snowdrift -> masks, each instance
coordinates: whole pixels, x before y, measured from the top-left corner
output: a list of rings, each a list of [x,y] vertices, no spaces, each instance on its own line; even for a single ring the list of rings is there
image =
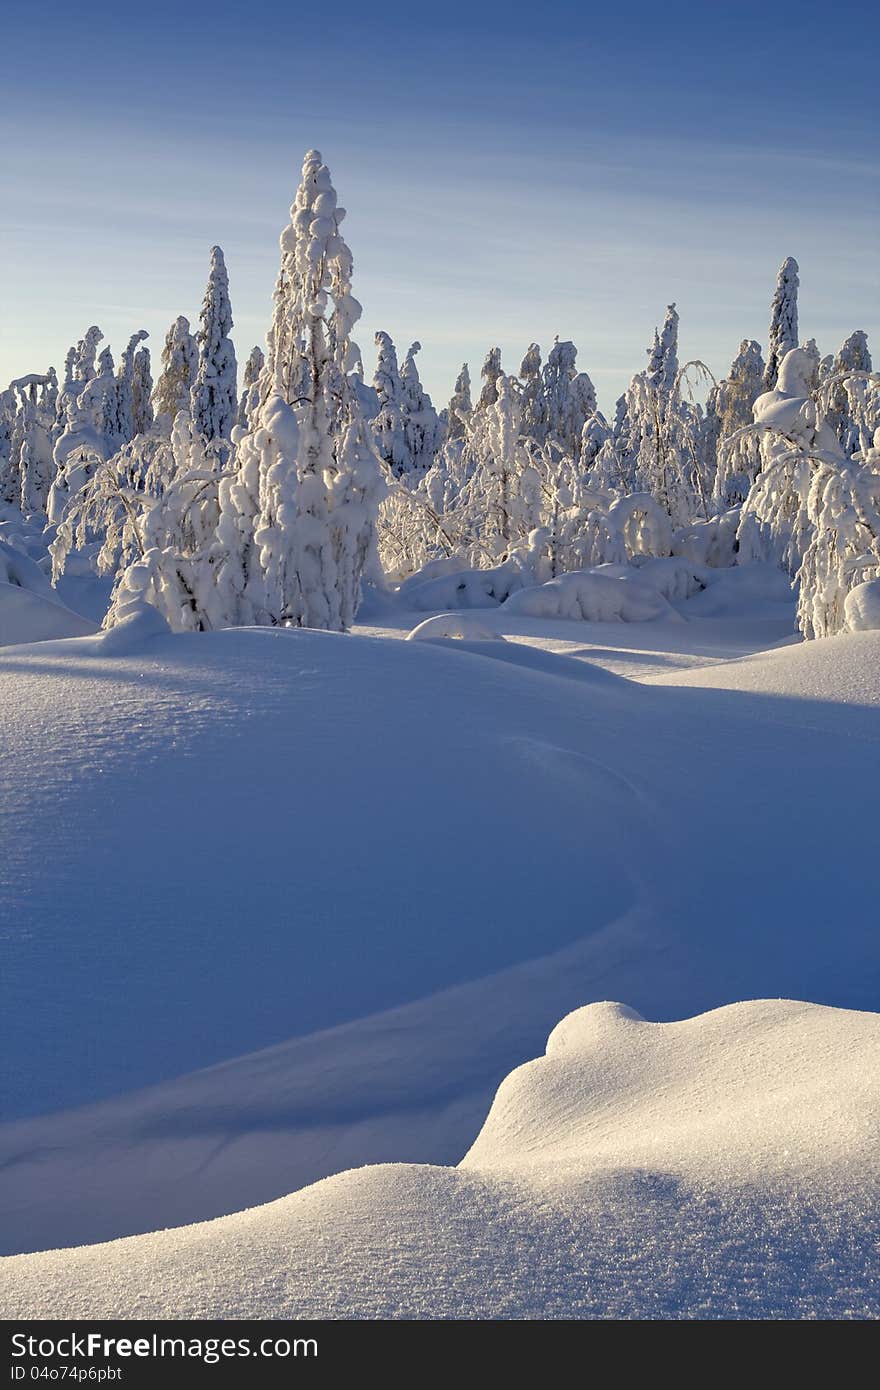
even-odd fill
[[[875,856],[878,675],[880,634],[870,632],[717,662],[728,648],[707,624],[685,623],[635,629],[623,623],[594,630],[579,659],[517,641],[419,643],[306,632],[242,631],[180,637],[120,631],[115,652],[102,636],[0,652],[0,913],[6,946],[0,983],[6,1123],[0,1125],[0,1229],[5,1253],[84,1243],[220,1215],[272,1199],[345,1167],[388,1160],[454,1164],[472,1141],[502,1076],[541,1048],[556,1019],[610,993],[655,1019],[679,1018],[743,998],[788,996],[859,1010],[880,1007],[875,886],[854,868]],[[629,656],[655,672],[650,686],[617,677],[596,663]],[[657,676],[690,637],[702,668]]]
[[[650,1024],[619,1004],[597,1004],[573,1013],[552,1031],[545,1057],[521,1067],[503,1082],[481,1133],[458,1168],[393,1163],[346,1172],[279,1201],[220,1220],[86,1248],[10,1258],[0,1262],[0,1296],[8,1318],[474,1318],[605,1318],[876,1317],[880,1312],[880,1177],[875,1160],[880,1113],[880,1017],[776,1000],[737,1004],[682,1023]]]
[[[95,631],[95,625],[66,607],[57,599],[48,579],[37,563],[21,550],[0,538],[0,646],[79,636]]]
[[[0,647],[18,644],[80,636],[95,632],[95,626],[85,618],[53,600],[19,586],[0,582]]]
[[[641,622],[659,619],[681,622],[681,617],[666,599],[658,586],[646,580],[622,574],[609,575],[597,570],[570,572],[544,584],[518,590],[507,599],[504,606],[508,613],[530,617],[549,619],[560,618],[592,622]]]

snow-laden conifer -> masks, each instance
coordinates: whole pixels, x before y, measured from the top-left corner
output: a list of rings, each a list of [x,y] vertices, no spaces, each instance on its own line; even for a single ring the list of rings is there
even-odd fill
[[[198,370],[198,350],[195,339],[191,333],[189,319],[180,315],[169,328],[165,339],[161,361],[161,372],[154,391],[153,404],[156,415],[168,415],[172,421],[180,410],[189,411],[191,390]]]
[[[493,346],[488,352],[484,360],[481,370],[482,385],[478,405],[479,409],[484,409],[494,404],[497,398],[497,380],[502,373],[501,356],[501,349]]]
[[[441,423],[430,396],[422,387],[415,355],[421,350],[420,342],[414,342],[408,350],[400,371],[400,378],[406,442],[413,468],[418,471],[425,471],[431,467],[435,455],[441,444],[443,431]]]
[[[341,629],[351,626],[359,600],[361,578],[375,543],[375,520],[383,486],[349,373],[360,358],[350,334],[362,308],[351,293],[352,256],[339,230],[343,217],[328,169],[316,150],[306,155],[290,223],[281,235],[281,259],[266,363],[259,382],[259,402],[251,429],[238,440],[236,473],[221,489],[219,578],[228,600],[228,620]]]
[[[242,388],[239,399],[236,423],[240,430],[245,431],[250,427],[253,414],[259,402],[258,380],[265,364],[265,355],[259,346],[255,344],[248,357],[243,371]]]
[[[209,441],[229,439],[236,421],[237,405],[237,366],[234,348],[229,335],[233,325],[226,267],[222,250],[216,245],[211,250],[210,272],[200,316],[200,327],[196,337],[198,349],[198,365],[190,393],[190,413],[194,429]],[[228,447],[222,445],[219,455],[222,463],[229,454]]]
[[[764,391],[769,391],[775,388],[782,361],[787,353],[798,346],[798,303],[799,269],[797,261],[789,256],[779,269],[775,291],[771,306],[768,353],[763,380]]]
[[[378,411],[371,424],[374,441],[378,452],[393,475],[400,477],[413,469],[414,461],[407,437],[404,419],[404,393],[395,346],[389,334],[379,330],[375,335],[375,343],[378,350],[376,368],[372,383],[378,400]]]
[[[153,384],[151,372],[151,351],[145,347],[139,347],[134,358],[132,380],[132,415],[134,434],[146,434],[152,427],[154,420],[154,412],[152,400]]]
[[[468,364],[464,362],[458,376],[446,412],[446,439],[452,442],[462,439],[468,428],[472,411],[471,382]]]

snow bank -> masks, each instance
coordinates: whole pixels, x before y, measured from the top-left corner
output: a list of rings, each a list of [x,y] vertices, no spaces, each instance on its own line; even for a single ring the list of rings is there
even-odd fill
[[[96,631],[94,624],[66,607],[57,599],[48,579],[37,563],[21,550],[0,538],[0,646],[4,646],[79,636]]]
[[[541,585],[520,590],[505,601],[505,611],[518,615],[545,619],[561,618],[591,622],[638,622],[662,619],[679,622],[683,621],[654,584],[622,575],[609,576],[596,570],[571,572]]]
[[[211,1222],[86,1248],[9,1258],[0,1263],[0,1293],[7,1318],[754,1318],[877,1317],[880,1312],[880,1248],[876,1240],[880,1195],[875,1146],[880,1106],[880,1016],[775,1000],[737,1004],[681,1023],[650,1024],[619,1004],[596,1004],[573,1013],[552,1031],[545,1057],[521,1067],[502,1083],[480,1135],[458,1168],[394,1163],[346,1172],[281,1200]]]
[[[773,651],[756,654],[733,661],[652,676],[651,685],[672,685],[779,697],[806,703],[801,717],[812,721],[812,732],[821,727],[842,737],[835,707],[844,705],[869,711],[868,719],[876,719],[875,711],[880,699],[880,632],[866,631],[813,641],[807,644],[796,642]],[[873,765],[876,755],[874,733],[862,756]],[[799,713],[786,707],[788,718],[796,722]],[[778,729],[778,718],[768,711],[768,717]],[[857,764],[852,764],[852,776],[858,776]]]
[[[18,585],[0,581],[0,647],[41,642],[47,640],[82,636],[96,631],[93,624],[55,600]]]

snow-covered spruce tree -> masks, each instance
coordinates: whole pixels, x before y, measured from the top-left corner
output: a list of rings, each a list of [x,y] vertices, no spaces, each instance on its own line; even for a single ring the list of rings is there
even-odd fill
[[[237,366],[234,348],[229,335],[233,325],[226,267],[222,251],[217,245],[211,249],[211,266],[200,317],[200,327],[196,337],[198,348],[198,365],[190,393],[190,413],[194,429],[209,441],[230,439],[237,412]],[[231,451],[227,445],[221,445],[218,454],[222,464]]]
[[[477,405],[478,409],[482,410],[494,404],[497,398],[497,380],[502,373],[501,356],[501,348],[495,347],[488,351],[481,370],[481,379],[483,383]]]
[[[153,382],[151,372],[151,357],[149,348],[139,347],[134,357],[131,390],[132,396],[132,419],[134,435],[149,433],[154,421],[154,413],[152,401]]]
[[[754,401],[761,395],[764,366],[760,345],[755,340],[743,340],[727,376],[710,394],[710,403],[717,425],[715,448],[712,452],[717,460],[714,487],[714,504],[720,509],[740,505],[745,499],[760,466],[760,450],[754,436],[742,435],[737,448],[724,450],[722,446],[735,434],[751,424]]]
[[[265,363],[265,357],[261,348],[257,344],[252,348],[244,368],[242,390],[240,395],[236,422],[240,430],[245,431],[250,427],[253,414],[259,402],[258,382]]]
[[[472,411],[471,382],[468,364],[464,363],[456,380],[452,396],[446,411],[446,438],[449,443],[462,439],[466,433],[469,424]]]
[[[827,423],[835,431],[845,453],[851,454],[870,445],[871,429],[869,439],[861,439],[858,427],[853,419],[847,389],[847,380],[859,376],[870,376],[872,372],[872,362],[866,334],[861,330],[856,330],[844,342],[838,352],[823,365],[824,370],[820,373],[821,401]]]
[[[122,358],[116,380],[116,412],[115,431],[111,437],[117,448],[130,441],[139,432],[135,423],[135,409],[134,388],[136,351],[140,343],[149,336],[146,330],[140,330],[130,338]]]
[[[524,436],[539,441],[546,436],[541,372],[542,366],[541,352],[538,343],[531,343],[519,368],[519,383],[513,383],[518,395],[521,409],[521,431]]]
[[[384,486],[349,374],[359,357],[349,335],[362,309],[351,293],[352,256],[338,229],[343,219],[329,171],[316,150],[307,153],[290,223],[281,235],[281,260],[266,365],[260,379],[260,400],[251,429],[237,439],[237,468],[221,490],[218,576],[226,622],[252,622],[345,630],[353,622],[359,601],[361,578],[374,550],[376,517]]]
[[[775,291],[771,306],[768,353],[763,380],[764,391],[771,391],[775,387],[782,361],[788,352],[798,346],[798,305],[799,269],[797,261],[789,256],[779,269]]]
[[[180,410],[190,411],[190,394],[198,369],[198,348],[190,330],[189,319],[180,315],[170,327],[166,335],[161,361],[162,369],[154,391],[153,404],[156,416],[166,415],[172,420]]]
[[[441,444],[443,431],[441,423],[430,396],[425,392],[421,382],[415,356],[421,349],[421,343],[415,342],[409,348],[400,371],[405,436],[413,467],[416,471],[423,472],[430,468]]]
[[[0,502],[15,505],[26,515],[40,515],[45,512],[54,470],[52,438],[57,409],[58,385],[54,368],[45,374],[30,374],[11,383],[8,391],[3,393],[0,420]]]
[[[596,410],[596,394],[591,380],[586,373],[578,373],[576,367],[577,350],[571,341],[560,342],[557,338],[543,371],[541,389],[543,426],[538,438],[552,440],[559,444],[565,453],[576,460],[579,459],[584,425]]]
[[[13,472],[12,461],[12,438],[17,404],[12,386],[0,393],[0,506],[16,504],[18,473],[17,467]]]
[[[654,340],[649,355],[647,373],[648,381],[653,388],[672,392],[675,385],[678,372],[678,359],[677,354],[678,342],[679,317],[674,303],[668,305],[662,330],[655,329]]]
[[[378,350],[376,370],[373,379],[373,386],[378,400],[379,408],[371,427],[377,451],[393,475],[399,478],[414,468],[414,459],[410,448],[404,421],[404,391],[399,369],[395,344],[385,331],[375,333],[375,343]]]

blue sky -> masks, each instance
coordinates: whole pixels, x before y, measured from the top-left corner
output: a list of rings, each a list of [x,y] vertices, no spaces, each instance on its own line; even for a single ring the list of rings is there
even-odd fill
[[[791,253],[801,265],[801,333],[829,352],[856,326],[867,330],[878,358],[878,167],[873,33],[863,5],[731,4],[538,5],[282,5],[259,0],[223,12],[203,3],[63,7],[51,1],[7,15],[0,148],[0,380],[62,362],[68,344],[96,321],[117,353],[135,328],[146,327],[157,359],[167,324],[180,312],[196,321],[213,242],[226,251],[240,360],[267,329],[278,244],[306,147],[321,148],[349,216],[345,228],[355,259],[355,291],[366,309],[357,333],[370,374],[375,329],[390,331],[401,353],[418,337],[423,380],[443,405],[462,359],[477,377],[486,348],[497,342],[514,370],[528,342],[573,338],[606,410],[644,360],[644,349],[669,300],[679,304],[682,357],[701,357],[722,374],[744,336],[764,340],[776,268]]]

